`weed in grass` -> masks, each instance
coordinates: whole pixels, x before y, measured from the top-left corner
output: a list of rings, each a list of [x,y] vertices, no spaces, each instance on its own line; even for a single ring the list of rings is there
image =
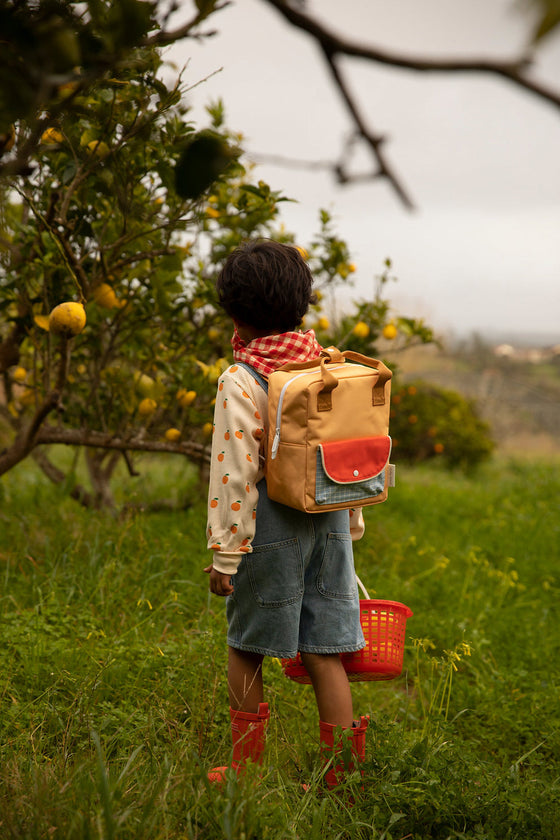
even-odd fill
[[[463,641],[453,649],[443,651],[443,656],[437,657],[429,655],[427,651],[435,649],[434,643],[428,639],[419,639],[413,638],[412,641],[416,651],[416,676],[415,683],[424,717],[423,735],[425,736],[434,720],[442,719],[448,721],[453,679],[454,674],[457,670],[457,664],[466,656],[471,656],[471,647],[469,643]],[[421,659],[421,651],[428,662],[428,673],[426,677],[423,672],[423,663]]]

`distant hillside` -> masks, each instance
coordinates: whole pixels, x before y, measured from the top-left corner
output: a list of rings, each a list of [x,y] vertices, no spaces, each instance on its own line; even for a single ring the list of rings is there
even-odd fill
[[[560,329],[556,332],[545,332],[541,333],[521,332],[514,332],[506,330],[498,331],[491,334],[482,331],[458,337],[458,341],[466,342],[479,339],[489,346],[505,343],[522,348],[532,347],[536,348],[551,347],[560,343]]]
[[[395,354],[394,360],[404,381],[422,379],[436,385],[455,390],[476,402],[481,417],[489,422],[499,451],[518,454],[535,454],[560,453],[560,357],[536,363],[497,356],[493,347],[476,340],[448,351],[429,346]]]

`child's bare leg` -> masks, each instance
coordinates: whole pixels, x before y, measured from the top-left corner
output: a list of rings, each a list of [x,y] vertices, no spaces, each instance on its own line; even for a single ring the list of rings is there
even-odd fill
[[[320,720],[326,723],[345,728],[353,727],[353,712],[351,688],[339,654],[314,654],[301,652],[301,659],[310,676],[316,697]]]
[[[231,709],[252,713],[258,713],[259,703],[263,702],[263,690],[262,667],[263,655],[249,652],[229,647],[228,666],[228,686]]]

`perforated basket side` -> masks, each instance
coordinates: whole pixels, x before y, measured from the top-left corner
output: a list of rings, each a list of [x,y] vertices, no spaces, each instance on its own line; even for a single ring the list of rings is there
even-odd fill
[[[407,618],[412,614],[409,608],[398,602],[394,602],[365,599],[360,601],[360,620],[366,644],[362,650],[341,655],[347,673],[366,673],[377,674],[379,679],[389,679],[398,676],[402,670],[406,625]]]
[[[398,677],[402,671],[406,625],[407,618],[412,615],[412,611],[405,605],[398,602],[369,599],[362,599],[360,603],[360,620],[366,644],[361,651],[340,654],[350,682],[361,681],[389,680]],[[294,681],[308,685],[311,681],[298,653],[296,657],[282,660],[285,675]]]

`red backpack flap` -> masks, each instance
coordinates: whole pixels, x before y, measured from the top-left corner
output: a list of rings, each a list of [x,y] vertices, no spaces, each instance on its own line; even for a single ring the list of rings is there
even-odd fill
[[[315,486],[315,501],[319,507],[333,504],[352,503],[364,505],[375,504],[385,500],[387,496],[387,488],[391,482],[389,461],[391,450],[391,440],[389,436],[382,435],[369,437],[325,442],[318,446]]]
[[[345,440],[325,442],[319,446],[324,469],[329,478],[336,483],[345,484],[361,482],[371,479],[380,474],[386,468],[391,452],[391,438],[385,435]]]

